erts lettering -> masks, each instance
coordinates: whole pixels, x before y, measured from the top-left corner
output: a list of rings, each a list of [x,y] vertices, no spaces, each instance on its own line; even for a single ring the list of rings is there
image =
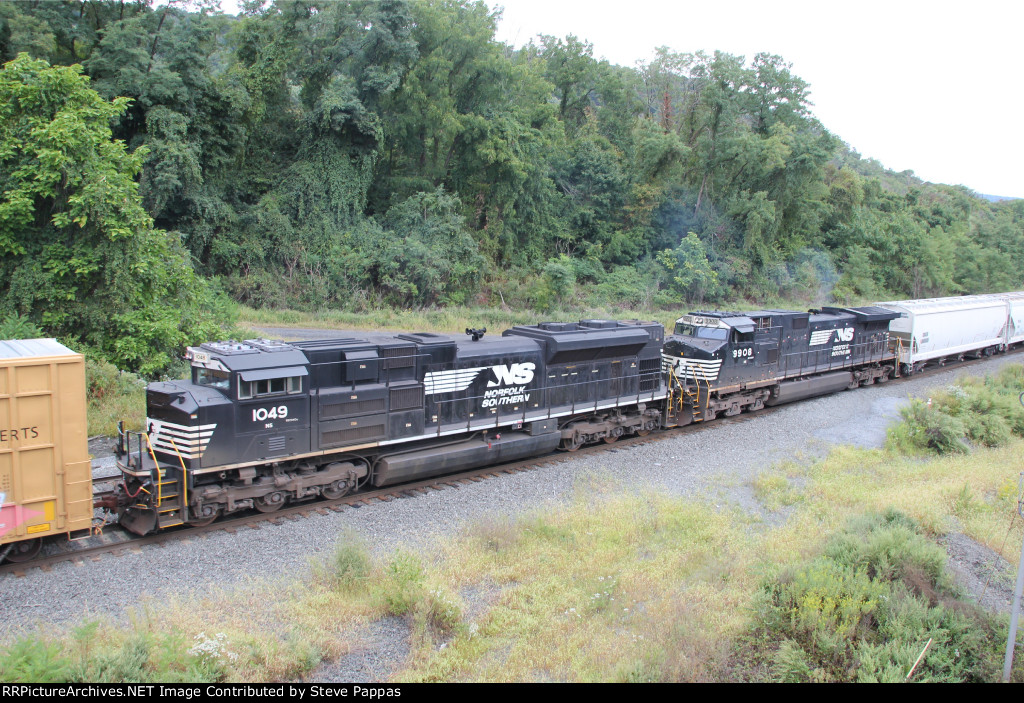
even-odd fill
[[[502,385],[527,385],[534,379],[535,364],[531,362],[524,362],[510,365],[500,365],[492,366],[491,369],[494,373],[497,380],[488,380],[488,387],[496,387]]]
[[[4,429],[0,429],[0,442],[17,441],[24,441],[38,438],[40,434],[37,427],[31,427]]]

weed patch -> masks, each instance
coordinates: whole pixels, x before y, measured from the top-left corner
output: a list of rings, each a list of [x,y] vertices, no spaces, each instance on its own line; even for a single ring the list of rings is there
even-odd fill
[[[1024,409],[1018,399],[1024,385],[1022,365],[1005,366],[998,374],[980,378],[964,378],[925,401],[916,399],[900,410],[902,421],[889,429],[888,446],[904,452],[933,452],[941,455],[969,453],[972,446],[998,447],[1006,444],[1012,436],[1024,437]]]
[[[930,640],[928,650],[912,674],[915,681],[956,682],[996,680],[1000,659],[995,623],[976,607],[959,600],[944,569],[945,553],[928,539],[913,521],[896,511],[859,518],[829,540],[821,554],[785,571],[765,584],[760,596],[753,639],[756,655],[766,659],[772,679],[785,682],[810,681],[833,682],[906,681],[915,661]]]

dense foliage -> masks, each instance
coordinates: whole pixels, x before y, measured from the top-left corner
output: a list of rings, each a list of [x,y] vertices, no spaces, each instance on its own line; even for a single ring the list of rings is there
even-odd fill
[[[968,293],[1020,288],[1024,248],[1024,200],[992,204],[959,187],[927,184],[860,158],[812,116],[808,87],[778,55],[681,54],[665,48],[636,69],[593,58],[592,45],[575,37],[543,37],[518,51],[494,40],[497,16],[481,2],[453,0],[250,1],[239,18],[221,15],[210,0],[166,3],[38,0],[0,4],[0,60],[7,61],[0,174],[3,189],[0,292],[9,309],[52,331],[84,337],[136,369],[157,364],[137,349],[114,349],[109,338],[167,335],[167,345],[180,344],[179,321],[159,315],[159,300],[181,308],[184,291],[199,291],[190,271],[220,282],[236,299],[257,306],[327,307],[420,306],[455,302],[528,305],[541,310],[581,294],[609,292],[625,304],[783,297],[820,301]],[[70,96],[30,105],[13,96],[50,79]],[[48,134],[32,130],[42,116],[56,121]]]
[[[773,680],[784,682],[963,682],[996,680],[1002,643],[995,621],[980,608],[961,600],[946,567],[947,556],[911,519],[891,509],[885,513],[866,515],[829,540],[822,554],[788,570],[765,585],[758,607],[755,641],[773,643],[764,663]]]
[[[189,334],[205,331],[197,316],[200,287],[185,253],[173,237],[153,228],[151,219],[140,203],[135,179],[146,150],[128,153],[123,143],[111,139],[109,122],[124,113],[128,102],[124,97],[107,103],[90,87],[79,66],[55,67],[22,54],[0,70],[0,242],[0,270],[4,307],[16,316],[5,318],[4,327],[32,328],[36,319],[47,330],[93,347],[120,364],[151,373],[168,365],[172,351],[186,343]]]
[[[995,447],[1004,445],[1013,436],[1024,437],[1024,366],[1014,364],[1003,368],[997,375],[980,378],[962,378],[954,385],[937,391],[926,401],[914,399],[900,410],[901,422],[889,429],[889,444],[902,451],[947,454],[968,453],[975,446]]]

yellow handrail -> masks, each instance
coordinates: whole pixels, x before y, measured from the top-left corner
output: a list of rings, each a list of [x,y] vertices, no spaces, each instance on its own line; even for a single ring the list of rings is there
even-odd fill
[[[169,437],[171,443],[180,462],[182,469],[181,483],[182,487],[182,499],[181,504],[183,512],[183,515],[187,515],[187,507],[188,503],[187,496],[187,470],[184,464],[183,458],[174,441],[173,437]]]
[[[149,451],[154,462],[154,466],[157,472],[157,508],[162,504],[162,485],[160,473],[160,467],[155,455],[148,433],[145,434],[145,435]]]

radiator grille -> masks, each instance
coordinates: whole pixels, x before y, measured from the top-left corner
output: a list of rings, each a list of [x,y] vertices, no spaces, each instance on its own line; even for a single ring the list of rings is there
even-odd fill
[[[640,380],[639,387],[639,391],[652,391],[657,389],[660,378],[660,369],[661,361],[657,358],[652,359],[644,359],[640,360],[639,365]]]
[[[392,412],[417,408],[422,407],[423,390],[421,385],[412,387],[391,389],[391,394],[390,403]]]
[[[382,359],[382,366],[386,369],[412,367],[415,363],[415,358],[416,348],[411,346],[409,347],[385,348],[379,350],[379,355]]]
[[[386,398],[378,398],[376,399],[370,399],[340,403],[325,404],[321,408],[320,419],[327,419],[346,416],[366,414],[385,411],[386,407]]]
[[[284,451],[286,448],[286,437],[282,436],[277,437],[272,437],[268,439],[268,450],[271,452],[275,452]]]
[[[322,433],[321,440],[321,447],[334,446],[353,443],[359,441],[384,437],[384,426],[381,424],[355,428],[341,429]]]

